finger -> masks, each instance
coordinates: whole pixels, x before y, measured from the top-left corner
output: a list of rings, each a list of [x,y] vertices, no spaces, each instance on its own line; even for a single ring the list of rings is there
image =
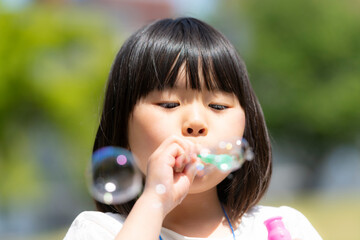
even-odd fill
[[[164,151],[165,156],[170,156],[170,159],[171,157],[173,161],[170,162],[172,162],[171,166],[174,167],[181,167],[182,163],[184,160],[185,156],[185,152],[183,148],[177,143],[172,143],[171,145],[167,147]]]
[[[175,164],[175,171],[177,172],[181,172],[183,171],[185,166],[190,163],[192,162],[193,163],[199,160],[197,160],[196,148],[195,144],[188,140],[184,140],[187,141],[188,147],[186,156],[184,155],[177,157]]]
[[[174,142],[180,145],[184,150],[186,154],[187,160],[190,160],[190,156],[192,153],[196,154],[197,150],[196,144],[191,141],[187,139],[176,136],[172,136],[168,139],[170,142]]]
[[[184,153],[183,155],[181,155],[175,159],[175,163],[174,170],[176,172],[182,172],[187,162],[187,158]]]
[[[192,183],[195,177],[197,172],[197,168],[196,167],[197,161],[192,162],[194,161],[191,162],[185,166],[184,170],[183,172],[185,176],[189,179],[190,183]]]
[[[186,165],[183,172],[174,174],[174,195],[177,200],[178,198],[179,203],[185,198],[194,179],[196,175],[196,169],[195,164],[190,163]]]
[[[150,156],[149,161],[147,166],[148,170],[152,169],[153,172],[157,172],[160,175],[161,171],[165,171],[169,173],[171,172],[172,174],[176,161],[177,157],[185,154],[183,149],[177,143],[173,143],[164,148],[160,148],[156,149],[154,153]],[[168,168],[165,167],[167,166]]]
[[[181,138],[177,136],[171,136],[164,140],[157,149],[154,153],[154,156],[160,156],[164,153],[170,154],[176,160],[171,162],[171,166],[174,167],[175,172],[182,172],[184,168],[184,166],[190,162],[192,158],[192,155],[196,156],[196,147],[194,143],[187,139]],[[174,148],[173,144],[177,145],[180,148]]]
[[[184,157],[186,158],[182,158],[180,159],[184,162],[181,162],[187,164],[190,160],[190,156],[193,146],[192,148],[193,143],[191,141],[177,137],[176,138],[175,136],[174,141],[182,147],[184,151]]]

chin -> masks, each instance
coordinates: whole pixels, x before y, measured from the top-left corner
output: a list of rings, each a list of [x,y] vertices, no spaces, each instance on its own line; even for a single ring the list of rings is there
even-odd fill
[[[216,187],[220,182],[226,178],[228,174],[227,173],[217,172],[218,173],[214,173],[203,176],[196,176],[189,190],[189,194],[195,194],[205,192]]]

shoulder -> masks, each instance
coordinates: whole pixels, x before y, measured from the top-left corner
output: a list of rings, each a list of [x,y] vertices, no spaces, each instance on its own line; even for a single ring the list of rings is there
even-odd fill
[[[275,207],[258,205],[250,209],[245,215],[246,217],[253,218],[251,217],[260,218],[264,218],[265,220],[271,217],[277,216],[281,216],[284,218],[288,218],[292,219],[299,218],[305,218],[303,214],[297,210],[293,208],[286,206]]]
[[[267,219],[278,216],[281,216],[285,226],[289,231],[293,239],[297,238],[305,240],[309,239],[314,240],[320,240],[322,239],[314,228],[305,216],[299,211],[293,208],[286,206],[276,207],[264,206],[258,205],[249,210],[242,218],[241,226],[250,229],[255,229],[267,235],[267,231],[264,223]]]
[[[121,228],[125,219],[125,218],[118,214],[110,213],[106,213],[95,211],[86,211],[81,213],[75,218],[70,227],[64,239],[65,240],[71,240],[94,239],[113,239]]]

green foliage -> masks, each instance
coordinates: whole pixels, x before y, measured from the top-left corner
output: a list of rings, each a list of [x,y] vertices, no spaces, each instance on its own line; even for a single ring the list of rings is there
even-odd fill
[[[294,1],[278,0],[268,1],[254,0],[252,1],[232,1],[224,3],[223,9],[230,9],[231,19],[228,23],[233,27],[232,35],[248,67],[253,85],[262,105],[271,133],[276,137],[284,137],[295,141],[310,148],[325,148],[343,141],[354,141],[360,135],[360,110],[358,106],[360,98],[360,16],[357,11],[360,5],[359,1],[344,0],[346,1],[326,0],[315,1],[309,0],[298,0]]]
[[[17,12],[0,12],[0,162],[0,175],[3,180],[0,186],[1,203],[22,197],[29,199],[38,199],[45,188],[44,184],[47,180],[46,169],[40,160],[49,142],[56,142],[56,148],[64,157],[61,171],[70,170],[69,176],[82,178],[84,166],[90,155],[105,83],[113,59],[117,49],[120,45],[118,33],[112,31],[110,21],[104,14],[88,9],[57,7],[34,6]]]

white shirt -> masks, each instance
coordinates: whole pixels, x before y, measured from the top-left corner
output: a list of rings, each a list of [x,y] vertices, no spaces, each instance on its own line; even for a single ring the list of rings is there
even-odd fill
[[[311,240],[323,240],[303,214],[292,208],[284,206],[280,207],[255,206],[242,217],[241,223],[235,231],[235,235],[236,239],[247,240],[267,240],[267,230],[263,222],[271,217],[282,216],[285,227],[290,232],[292,239]],[[73,222],[66,235],[64,240],[114,240],[117,234],[121,228],[125,220],[124,217],[118,214],[110,213],[105,213],[94,211],[86,211],[79,214]],[[210,239],[215,240],[215,238],[203,238],[187,237],[165,228],[161,228],[161,235],[163,240],[201,240]],[[223,237],[221,240],[233,240],[232,234]]]

